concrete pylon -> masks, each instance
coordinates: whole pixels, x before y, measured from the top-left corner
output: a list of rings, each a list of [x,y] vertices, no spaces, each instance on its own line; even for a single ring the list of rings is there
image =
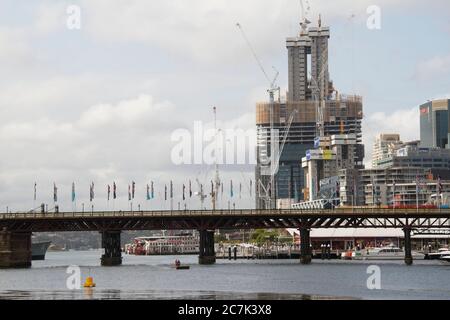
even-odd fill
[[[102,239],[102,247],[105,251],[101,258],[101,266],[117,266],[122,264],[121,247],[121,231],[101,231]]]
[[[199,264],[203,264],[205,265],[209,264],[213,264],[216,262],[216,258],[214,244],[214,231],[206,230],[199,230],[200,237],[199,250],[200,250],[199,257]]]
[[[32,262],[31,241],[31,232],[11,232],[3,229],[0,233],[0,268],[26,268],[31,267]]]

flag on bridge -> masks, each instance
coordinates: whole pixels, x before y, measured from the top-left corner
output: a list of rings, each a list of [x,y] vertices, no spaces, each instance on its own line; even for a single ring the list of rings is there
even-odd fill
[[[184,202],[185,200],[185,188],[186,190],[185,185],[183,182],[183,187],[182,198]]]
[[[253,183],[252,179],[250,179],[250,197],[252,197],[252,193]]]
[[[155,182],[151,181],[151,191],[150,189],[151,195],[151,199],[154,199],[154,183]]]
[[[239,197],[241,200],[242,188],[242,183],[240,183],[239,186]]]
[[[165,201],[167,201],[167,185],[165,185],[165,194],[164,192],[165,196]]]
[[[94,182],[92,182],[90,186],[90,201],[91,203],[94,199]]]
[[[214,183],[211,179],[211,196],[214,197]]]
[[[75,194],[75,184],[73,181],[72,186],[72,202],[75,202],[76,195]]]
[[[111,188],[109,184],[107,186],[107,199],[109,202],[110,198]]]
[[[136,198],[135,197],[135,183],[136,182],[132,181],[132,199]]]
[[[116,184],[117,183],[113,182],[113,199],[116,199],[117,197],[116,188]]]
[[[131,187],[132,186],[128,185],[128,201],[131,201]]]
[[[192,195],[192,191],[191,180],[189,180],[189,196],[191,199]]]
[[[173,183],[171,179],[170,184],[170,199],[173,199]]]
[[[35,181],[34,186],[34,201],[36,201],[37,189],[37,184]]]
[[[146,196],[147,200],[150,200],[151,199],[150,194],[150,187],[148,183],[147,185],[147,189]]]
[[[230,196],[232,199],[234,195],[233,190],[233,183],[231,179],[230,182]]]
[[[57,201],[57,190],[56,183],[54,183],[54,192],[53,196],[55,204]]]

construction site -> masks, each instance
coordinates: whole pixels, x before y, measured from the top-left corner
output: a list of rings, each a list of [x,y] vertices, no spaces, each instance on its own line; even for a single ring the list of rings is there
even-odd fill
[[[338,175],[338,170],[363,168],[364,152],[361,123],[363,116],[362,96],[341,94],[330,79],[328,61],[328,43],[330,36],[330,27],[323,26],[320,15],[316,26],[310,26],[311,22],[307,19],[307,10],[302,8],[303,13],[298,34],[285,40],[288,56],[288,88],[285,94],[281,94],[281,89],[275,85],[278,73],[271,83],[269,101],[256,103],[257,144],[256,189],[256,208],[288,208],[295,202],[315,200],[319,192],[319,184],[322,179]],[[269,162],[272,170],[266,170]],[[335,192],[338,197],[337,186]]]

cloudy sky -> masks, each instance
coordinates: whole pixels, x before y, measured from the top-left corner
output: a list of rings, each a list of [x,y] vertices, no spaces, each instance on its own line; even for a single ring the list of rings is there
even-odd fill
[[[213,121],[212,105],[217,107],[218,127],[222,129],[253,129],[255,121],[255,102],[265,100],[267,84],[236,26],[237,21],[241,24],[266,69],[271,73],[273,65],[280,73],[279,84],[284,90],[287,86],[287,57],[284,38],[297,34],[301,8],[298,0],[94,0],[50,1],[0,0],[0,210],[28,210],[33,207],[33,184],[37,182],[37,203],[52,203],[54,181],[57,185],[61,210],[71,210],[71,183],[76,182],[77,208],[83,203],[89,205],[89,183],[95,182],[95,209],[127,209],[127,186],[133,179],[137,184],[135,207],[139,204],[144,208],[169,208],[164,200],[164,185],[175,180],[175,208],[181,199],[181,185],[191,179],[195,191],[197,178],[208,190],[214,167],[210,165],[173,165],[171,134],[178,129],[192,129],[196,120],[211,128]],[[404,140],[419,139],[418,105],[429,99],[450,95],[450,3],[446,0],[389,0],[329,1],[310,0],[310,20],[315,22],[320,12],[324,24],[331,25],[330,56],[330,74],[339,92],[361,94],[364,99],[364,137],[368,162],[373,137],[380,132],[399,132]],[[239,208],[253,205],[249,192],[249,181],[253,176],[252,165],[221,167],[221,175],[226,182],[225,195],[229,192],[229,180],[233,179],[235,187],[233,201]],[[377,5],[381,10],[381,30],[367,29],[367,7]],[[72,4],[81,8],[81,29],[69,29],[66,24],[73,15],[66,11]],[[106,185],[117,182],[119,199],[113,204],[106,201]],[[146,182],[155,181],[155,200],[145,202]],[[186,204],[192,208],[199,207],[199,199],[194,197]],[[221,206],[227,206],[228,197],[224,195]],[[239,199],[239,183],[242,183],[242,193]]]

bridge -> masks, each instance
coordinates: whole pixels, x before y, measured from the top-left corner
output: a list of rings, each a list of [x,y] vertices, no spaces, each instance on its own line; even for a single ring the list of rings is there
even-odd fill
[[[282,210],[269,209],[265,210],[188,210],[154,211],[54,212],[0,213],[0,268],[31,267],[31,233],[73,231],[97,231],[101,233],[104,252],[101,258],[101,266],[118,266],[122,263],[120,236],[122,231],[145,230],[199,230],[200,242],[199,264],[215,264],[214,230],[251,229],[263,228],[270,229],[295,228],[300,230],[300,263],[305,264],[311,263],[310,230],[314,228],[395,228],[404,230],[405,254],[405,263],[409,265],[413,263],[411,252],[411,231],[428,229],[439,230],[450,229],[450,209],[389,209],[357,207],[353,208],[341,208],[330,210],[304,210],[300,209]]]

